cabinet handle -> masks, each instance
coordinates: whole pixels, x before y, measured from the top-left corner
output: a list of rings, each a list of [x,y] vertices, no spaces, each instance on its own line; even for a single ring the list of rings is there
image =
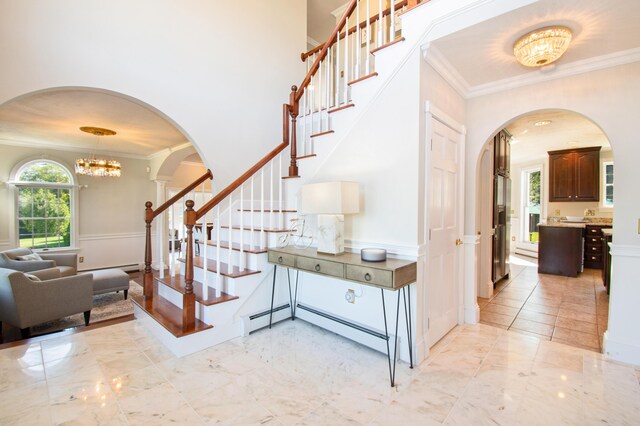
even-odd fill
[[[592,250],[595,251],[596,249],[596,247],[592,247]]]
[[[367,281],[371,281],[371,277],[370,273],[366,273],[364,276],[364,279]]]
[[[282,263],[283,262],[283,258],[281,257],[282,256],[278,257],[278,263]]]
[[[573,197],[570,195],[569,198],[570,199]]]
[[[321,268],[320,264],[316,264],[315,267],[315,269],[318,273],[321,269]]]

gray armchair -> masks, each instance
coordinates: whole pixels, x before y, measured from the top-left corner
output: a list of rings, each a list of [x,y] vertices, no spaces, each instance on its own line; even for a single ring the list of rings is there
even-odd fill
[[[17,260],[17,257],[32,254],[32,250],[28,248],[19,248],[0,252],[0,268],[12,269],[17,271],[28,272],[36,271],[51,268],[57,268],[63,277],[76,275],[77,271],[77,254],[73,253],[48,253],[44,252],[38,253],[43,260],[31,260],[27,261]]]
[[[93,278],[91,274],[86,274],[67,277],[62,277],[57,269],[49,269],[32,273],[44,281],[32,281],[22,272],[8,269],[0,268],[0,343],[2,339],[2,323],[6,322],[20,329],[24,339],[30,336],[30,327],[42,323],[78,313],[84,313],[85,322],[88,326],[93,302]]]

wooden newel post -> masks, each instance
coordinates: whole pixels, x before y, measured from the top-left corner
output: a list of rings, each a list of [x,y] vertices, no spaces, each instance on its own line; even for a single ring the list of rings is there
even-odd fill
[[[291,138],[290,142],[291,150],[291,160],[289,168],[289,177],[298,177],[297,155],[296,120],[299,113],[299,104],[296,98],[297,90],[297,86],[293,85],[291,88],[292,91],[290,95],[289,109],[289,113],[291,117]]]
[[[145,204],[146,209],[145,210],[146,235],[145,244],[145,265],[143,279],[143,293],[144,297],[149,299],[153,297],[153,275],[151,266],[152,262],[151,228],[154,216],[153,215],[152,202],[148,201]]]
[[[185,291],[183,295],[182,324],[183,330],[194,327],[195,323],[195,295],[193,291],[194,269],[193,231],[196,221],[197,212],[193,209],[194,205],[194,200],[186,200],[186,209],[184,217],[184,223],[187,229],[186,255],[185,270]]]

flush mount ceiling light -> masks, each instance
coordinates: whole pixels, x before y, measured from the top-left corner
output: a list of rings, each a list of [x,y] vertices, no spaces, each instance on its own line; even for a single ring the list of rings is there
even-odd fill
[[[552,123],[552,121],[550,120],[541,120],[534,123],[534,126],[539,127],[546,126]]]
[[[76,159],[75,170],[76,174],[89,176],[108,177],[121,177],[121,165],[118,161],[112,160],[99,159],[93,155],[89,158]],[[92,134],[97,137],[97,150],[99,147],[100,137],[105,136],[111,136],[117,134],[113,130],[90,126],[80,127],[81,131]]]
[[[572,33],[570,29],[562,26],[553,26],[539,29],[529,33],[520,38],[514,45],[514,54],[519,63],[528,67],[539,67],[550,64],[560,58],[567,49],[572,38]]]

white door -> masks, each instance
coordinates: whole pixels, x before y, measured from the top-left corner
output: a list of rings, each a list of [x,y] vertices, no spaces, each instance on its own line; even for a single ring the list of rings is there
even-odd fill
[[[428,311],[428,346],[432,346],[458,323],[460,292],[460,263],[462,256],[461,228],[459,207],[460,193],[461,134],[432,118],[431,122],[432,138],[428,165],[429,169],[427,201],[428,225],[428,248],[426,304]]]

